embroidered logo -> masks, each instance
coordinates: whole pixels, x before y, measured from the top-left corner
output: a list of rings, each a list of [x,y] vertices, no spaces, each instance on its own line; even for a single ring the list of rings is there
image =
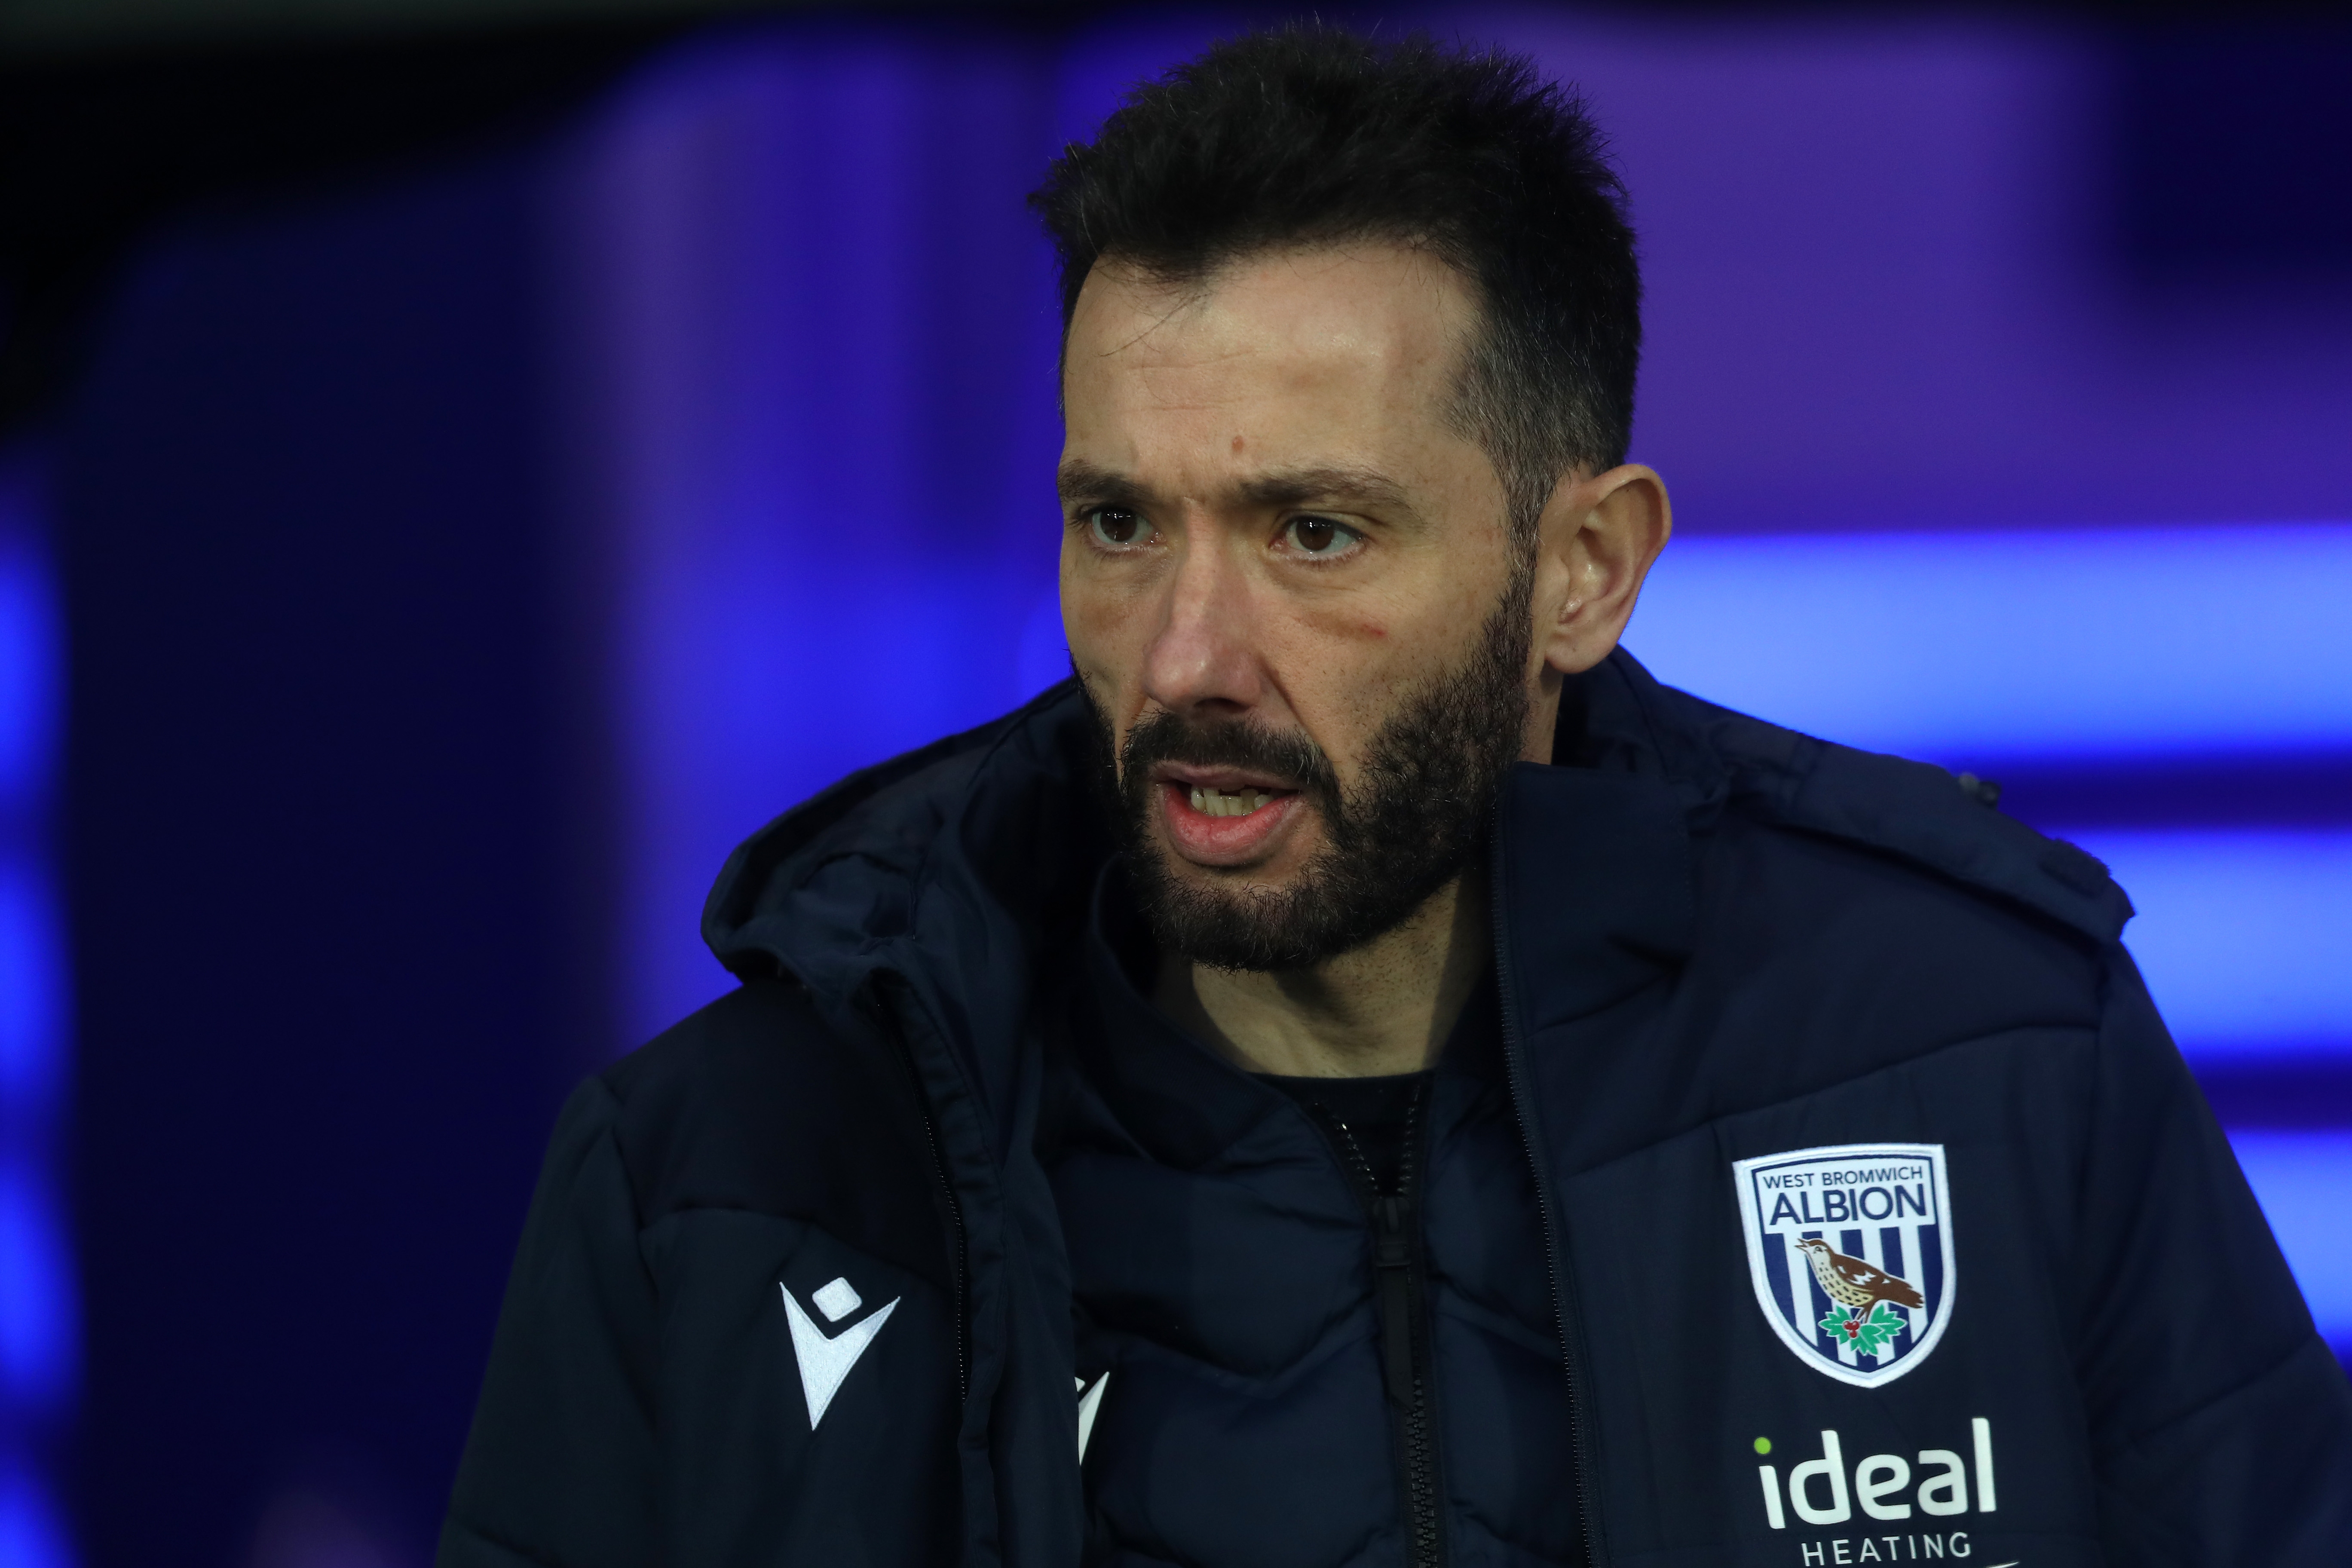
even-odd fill
[[[1738,1161],[1734,1169],[1752,1284],[1759,1305],[1778,1335],[1801,1359],[1829,1376],[1861,1387],[1888,1383],[1926,1360],[1950,1322],[1955,1280],[1952,1230],[1943,1146],[1888,1143],[1826,1146]]]
[[[813,1432],[854,1365],[875,1339],[898,1302],[898,1298],[837,1334],[828,1336],[802,1308],[790,1290],[780,1283]],[[810,1301],[829,1323],[836,1323],[858,1310],[863,1300],[845,1278],[837,1278],[810,1294]]]
[[[1077,1450],[1080,1460],[1084,1460],[1101,1401],[1110,1374],[1106,1371],[1097,1374],[1090,1384],[1084,1377],[1075,1378],[1077,1405]]]

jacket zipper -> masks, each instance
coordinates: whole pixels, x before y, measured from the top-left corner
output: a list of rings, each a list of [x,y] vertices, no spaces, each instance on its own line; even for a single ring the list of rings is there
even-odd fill
[[[944,1200],[951,1233],[950,1301],[955,1329],[956,1363],[960,1403],[969,1400],[970,1391],[965,1299],[966,1238],[961,1210],[946,1165],[936,1129],[927,1102],[921,1106],[923,1122],[936,1179]]]
[[[875,1010],[877,1025],[895,1047],[920,1116],[933,1171],[950,1231],[950,1305],[954,1329],[956,1363],[960,1404],[970,1399],[968,1331],[966,1307],[967,1240],[964,1224],[931,1109],[911,1045],[888,1005],[877,997]]]
[[[1404,1160],[1396,1194],[1381,1194],[1369,1162],[1345,1121],[1331,1118],[1349,1155],[1358,1188],[1372,1221],[1376,1304],[1380,1326],[1384,1388],[1400,1415],[1401,1468],[1403,1472],[1409,1563],[1415,1568],[1439,1568],[1444,1561],[1437,1445],[1432,1415],[1430,1356],[1421,1312],[1424,1286],[1417,1232],[1417,1177],[1421,1162],[1422,1091],[1417,1091],[1408,1109]]]
[[[1498,993],[1503,1056],[1515,1113],[1528,1162],[1535,1192],[1568,1394],[1570,1472],[1584,1562],[1591,1568],[1602,1568],[1602,1559],[1593,1527],[1581,1383],[1573,1345],[1569,1272],[1544,1160],[1533,1135],[1532,1089],[1514,1012],[1515,987],[1505,933],[1499,805],[1489,812],[1490,878],[1490,923]]]

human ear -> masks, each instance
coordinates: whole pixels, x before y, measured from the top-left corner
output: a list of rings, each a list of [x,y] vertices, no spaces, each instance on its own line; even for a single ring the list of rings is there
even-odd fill
[[[1596,665],[1615,647],[1633,612],[1644,577],[1671,534],[1671,507],[1664,480],[1647,466],[1629,463],[1590,477],[1573,473],[1563,478],[1541,517],[1534,600],[1537,645],[1546,667],[1563,675],[1579,673]]]

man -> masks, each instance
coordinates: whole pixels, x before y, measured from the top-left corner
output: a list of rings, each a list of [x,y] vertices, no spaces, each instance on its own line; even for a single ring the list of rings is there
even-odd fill
[[[564,1116],[533,1208],[441,1551],[444,1564],[1115,1563],[2339,1563],[2352,1560],[2352,1398],[2117,938],[2129,908],[2094,860],[1999,816],[1944,773],[1808,740],[1660,688],[1615,646],[1670,524],[1660,477],[1624,459],[1638,342],[1637,279],[1619,189],[1578,106],[1515,60],[1298,30],[1241,39],[1140,90],[1035,198],[1064,261],[1063,604],[1076,679],[1003,720],[852,777],[755,836],[722,873],[705,931],[742,986],[581,1089]]]

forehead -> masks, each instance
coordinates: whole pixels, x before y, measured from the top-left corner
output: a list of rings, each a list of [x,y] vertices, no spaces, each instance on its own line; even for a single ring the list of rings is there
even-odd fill
[[[1204,278],[1171,282],[1112,258],[1097,265],[1085,282],[1071,323],[1065,361],[1065,399],[1074,438],[1104,423],[1247,420],[1260,437],[1276,437],[1286,425],[1376,426],[1429,421],[1451,390],[1475,314],[1469,290],[1455,270],[1427,252],[1394,243],[1374,242],[1258,252],[1226,263]]]

